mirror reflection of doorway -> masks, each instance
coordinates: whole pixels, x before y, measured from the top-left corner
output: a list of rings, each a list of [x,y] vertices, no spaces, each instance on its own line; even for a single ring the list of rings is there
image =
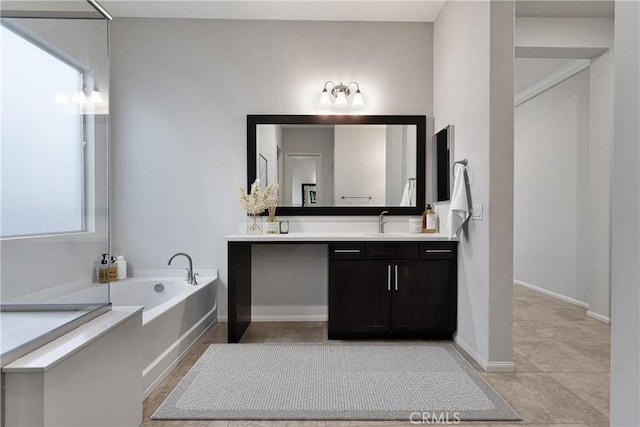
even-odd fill
[[[290,206],[303,206],[303,195],[300,190],[303,184],[315,183],[315,206],[321,205],[322,197],[322,155],[317,153],[286,153],[286,170],[292,173],[285,173],[285,186],[284,191],[285,205]]]

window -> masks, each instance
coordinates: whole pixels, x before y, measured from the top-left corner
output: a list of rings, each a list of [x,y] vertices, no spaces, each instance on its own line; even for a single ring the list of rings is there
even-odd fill
[[[84,122],[81,103],[73,98],[83,94],[83,70],[73,66],[47,49],[1,25],[1,113],[0,128],[1,188],[0,233],[2,237],[78,232],[84,230]]]

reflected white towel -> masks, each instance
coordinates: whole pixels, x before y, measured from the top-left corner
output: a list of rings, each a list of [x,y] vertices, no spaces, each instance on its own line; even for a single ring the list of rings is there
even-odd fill
[[[468,184],[467,179],[466,167],[461,164],[454,164],[454,180],[453,191],[451,197],[450,208],[448,214],[448,227],[449,239],[456,235],[461,228],[468,219],[470,215],[471,208],[467,191]]]
[[[412,182],[410,179],[406,184],[404,188],[404,189],[400,203],[400,206],[411,206],[411,195],[413,188]]]

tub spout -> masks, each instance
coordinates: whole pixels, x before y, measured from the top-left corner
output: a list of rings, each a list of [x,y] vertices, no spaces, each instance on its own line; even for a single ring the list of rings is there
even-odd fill
[[[169,260],[167,264],[171,265],[172,260],[177,256],[184,256],[188,259],[188,264],[186,282],[189,284],[197,285],[196,279],[196,275],[194,275],[193,268],[192,258],[187,254],[182,252],[177,252],[179,253],[174,254]]]

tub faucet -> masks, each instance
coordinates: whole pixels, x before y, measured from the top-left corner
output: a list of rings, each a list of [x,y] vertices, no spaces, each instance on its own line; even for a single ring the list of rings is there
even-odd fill
[[[378,225],[378,233],[380,234],[384,234],[384,227],[386,222],[386,218],[383,216],[386,214],[388,214],[388,211],[382,211],[380,215],[379,214]]]
[[[177,256],[181,255],[186,257],[188,261],[188,264],[186,282],[189,284],[196,285],[198,284],[196,279],[197,273],[195,275],[193,271],[192,259],[188,254],[181,252],[177,252],[179,253],[174,254],[169,260],[167,264],[171,265],[172,260]]]

